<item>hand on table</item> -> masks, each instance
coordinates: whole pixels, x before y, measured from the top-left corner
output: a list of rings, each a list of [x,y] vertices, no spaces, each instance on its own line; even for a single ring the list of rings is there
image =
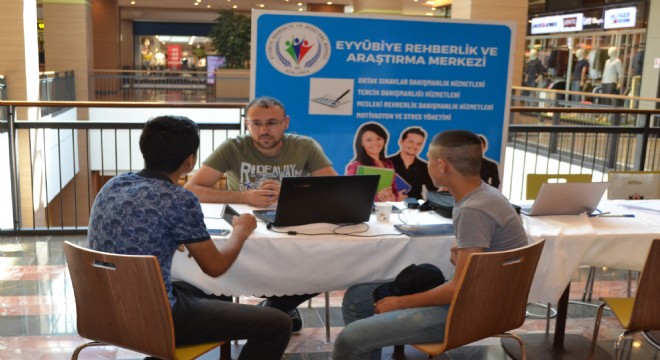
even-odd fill
[[[233,233],[240,237],[244,240],[248,238],[251,233],[256,229],[256,218],[251,214],[241,214],[241,215],[233,217],[232,221]]]
[[[279,191],[263,189],[244,190],[245,203],[252,206],[259,207],[268,207],[276,203],[278,199]]]

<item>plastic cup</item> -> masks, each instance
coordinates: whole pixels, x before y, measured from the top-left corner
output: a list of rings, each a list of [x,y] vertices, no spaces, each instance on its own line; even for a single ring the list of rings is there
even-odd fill
[[[375,205],[375,211],[376,217],[379,222],[389,222],[391,213],[392,211],[392,205],[386,202],[376,202]]]

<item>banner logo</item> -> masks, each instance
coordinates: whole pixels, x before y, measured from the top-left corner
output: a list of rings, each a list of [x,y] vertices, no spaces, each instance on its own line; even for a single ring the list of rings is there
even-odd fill
[[[280,72],[292,76],[306,76],[316,73],[324,67],[330,58],[331,50],[330,42],[326,34],[320,29],[312,24],[301,22],[293,22],[280,26],[271,33],[266,42],[266,56],[273,67]]]

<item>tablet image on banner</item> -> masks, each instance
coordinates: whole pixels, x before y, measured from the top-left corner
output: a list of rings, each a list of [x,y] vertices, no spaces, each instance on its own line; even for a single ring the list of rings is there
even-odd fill
[[[393,181],[395,172],[391,169],[370,166],[358,165],[356,175],[379,175],[380,177],[377,188],[376,192],[380,192],[382,190],[391,186]]]
[[[353,79],[317,78],[310,78],[310,91],[309,114],[346,115],[352,115],[353,111],[352,100],[352,96],[354,85]]]

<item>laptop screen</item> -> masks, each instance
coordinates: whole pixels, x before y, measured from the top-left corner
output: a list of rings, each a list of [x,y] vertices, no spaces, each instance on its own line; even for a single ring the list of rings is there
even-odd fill
[[[314,223],[324,223],[345,224],[365,222],[369,220],[379,178],[379,175],[365,175],[361,176],[329,176],[287,177],[283,178],[277,205],[273,226],[290,226]],[[254,214],[259,215],[259,209]]]

